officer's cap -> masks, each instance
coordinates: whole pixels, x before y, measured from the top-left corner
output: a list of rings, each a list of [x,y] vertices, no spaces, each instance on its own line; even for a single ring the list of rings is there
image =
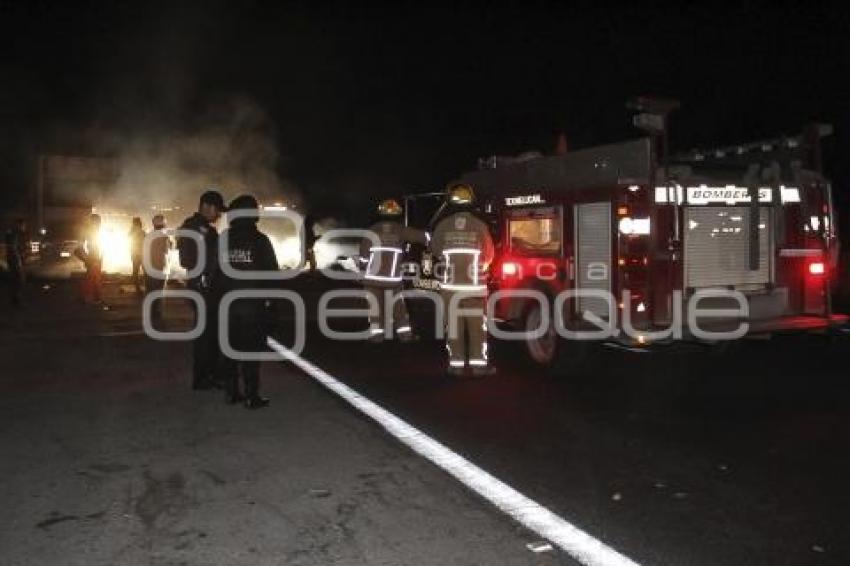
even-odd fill
[[[200,200],[200,204],[209,204],[215,206],[221,211],[225,211],[228,209],[225,205],[223,197],[219,191],[213,190],[208,190],[201,195]]]

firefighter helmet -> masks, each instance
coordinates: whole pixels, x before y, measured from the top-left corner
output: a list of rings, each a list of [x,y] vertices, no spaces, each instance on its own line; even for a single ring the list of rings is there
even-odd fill
[[[378,212],[380,216],[393,217],[400,216],[403,211],[401,204],[395,199],[387,199],[380,202],[378,206]]]
[[[461,183],[462,184],[456,184],[451,186],[448,191],[448,200],[450,204],[466,206],[473,204],[475,197],[473,189],[470,185]]]

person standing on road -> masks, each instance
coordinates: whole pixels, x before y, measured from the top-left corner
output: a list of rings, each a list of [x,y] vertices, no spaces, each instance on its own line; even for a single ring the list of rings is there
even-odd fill
[[[141,286],[143,273],[142,268],[142,257],[145,234],[140,216],[132,219],[131,227],[128,233],[131,261],[132,266],[131,277],[135,290],[138,295],[142,295],[142,288]]]
[[[218,387],[216,370],[219,359],[217,314],[218,316],[218,305],[211,293],[212,281],[218,271],[218,233],[214,225],[226,209],[222,195],[218,191],[210,190],[201,195],[197,212],[183,222],[180,229],[196,232],[201,236],[202,246],[193,238],[182,236],[178,238],[177,243],[181,266],[190,272],[198,266],[200,257],[204,257],[203,268],[200,273],[187,281],[187,287],[202,296],[206,323],[200,335],[193,342],[193,370],[192,387],[196,390],[206,390]],[[196,325],[200,317],[199,306],[192,300]]]
[[[151,265],[157,271],[162,274],[166,274],[167,260],[167,255],[172,246],[172,242],[166,231],[166,223],[163,215],[157,214],[152,218],[153,232],[150,243],[150,259]],[[163,290],[166,285],[166,279],[155,277],[147,273],[145,275],[145,288],[147,293],[158,292]],[[152,306],[152,319],[155,325],[159,323],[162,319],[162,300],[156,300]]]
[[[74,255],[84,263],[86,273],[81,288],[81,298],[85,304],[98,304],[102,303],[101,289],[102,281],[103,254],[100,242],[101,217],[97,214],[91,214],[85,232],[83,243],[76,250]]]
[[[26,222],[22,219],[18,219],[13,227],[6,232],[5,237],[6,256],[9,278],[11,305],[16,308],[21,308],[23,300],[23,291],[25,284],[25,277],[24,264],[29,251],[29,240],[26,228]]]
[[[426,236],[424,231],[405,226],[400,220],[403,212],[402,207],[396,199],[388,199],[381,202],[378,207],[378,213],[380,220],[369,228],[375,239],[365,238],[361,241],[360,254],[362,260],[367,262],[364,277],[364,290],[375,299],[378,306],[377,315],[370,316],[370,341],[380,342],[390,331],[394,331],[400,341],[407,342],[417,339],[412,331],[408,312],[404,299],[396,299],[392,305],[391,329],[384,329],[385,314],[387,300],[403,289],[401,265],[405,245],[412,242],[426,245]]]
[[[457,377],[465,376],[467,368],[476,377],[491,375],[496,371],[489,363],[487,347],[487,323],[484,311],[487,291],[486,274],[494,255],[494,245],[488,226],[473,213],[474,195],[472,188],[466,185],[455,185],[449,189],[447,207],[450,213],[436,225],[432,242],[432,250],[435,256],[442,259],[441,291],[445,305],[446,343],[448,354],[448,374]]]
[[[305,255],[304,260],[304,268],[311,272],[315,272],[318,267],[316,262],[315,245],[317,240],[316,231],[316,220],[313,215],[307,214],[303,219],[302,233],[304,244]]]
[[[259,208],[257,200],[252,195],[240,195],[229,204],[228,211],[244,211],[250,215],[236,218],[230,221],[224,238],[226,248],[221,251],[231,267],[240,271],[278,271],[279,265],[272,244],[268,237],[258,230]],[[255,353],[266,350],[267,304],[265,299],[241,299],[232,303],[227,316],[228,339],[233,349],[239,352]],[[256,409],[268,406],[269,400],[259,395],[259,362],[233,359],[224,355],[222,359],[222,372],[225,381],[226,401],[230,405],[244,402],[245,408]],[[214,282],[214,293],[219,300],[230,291],[260,289],[273,284],[273,280],[236,279],[222,271]],[[241,393],[239,386],[240,373],[244,387]]]

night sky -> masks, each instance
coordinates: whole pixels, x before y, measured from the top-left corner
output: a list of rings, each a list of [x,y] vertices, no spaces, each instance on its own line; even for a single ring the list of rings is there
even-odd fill
[[[557,131],[565,131],[573,148],[637,136],[623,102],[637,94],[669,95],[683,101],[672,125],[673,144],[679,148],[737,142],[794,132],[809,119],[830,122],[837,128],[829,171],[841,188],[849,176],[841,148],[849,149],[850,17],[827,9],[827,3],[749,2],[657,5],[648,2],[627,4],[526,2],[494,8],[490,3],[396,3],[365,8],[355,3],[300,4],[235,2],[114,3],[58,3],[0,0],[0,181],[6,207],[15,202],[29,181],[30,161],[38,151],[88,152],[86,132],[111,132],[126,137],[191,130],[220,98],[237,95],[254,101],[266,114],[280,153],[280,175],[294,182],[313,206],[358,206],[368,196],[437,188],[476,163],[477,156],[552,149]]]

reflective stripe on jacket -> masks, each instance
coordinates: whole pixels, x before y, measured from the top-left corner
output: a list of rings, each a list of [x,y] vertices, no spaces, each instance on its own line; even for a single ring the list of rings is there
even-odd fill
[[[494,245],[488,226],[471,212],[464,211],[452,214],[439,222],[436,227],[432,241],[432,249],[435,254],[442,257],[445,263],[440,279],[442,288],[451,291],[482,291],[486,289],[486,271],[494,257]]]
[[[373,238],[364,238],[361,243],[361,257],[367,260],[364,280],[371,282],[394,284],[401,282],[402,278],[401,263],[402,265],[403,246],[408,242],[426,243],[424,232],[404,225],[397,221],[383,220],[370,227],[369,231],[373,233]]]

